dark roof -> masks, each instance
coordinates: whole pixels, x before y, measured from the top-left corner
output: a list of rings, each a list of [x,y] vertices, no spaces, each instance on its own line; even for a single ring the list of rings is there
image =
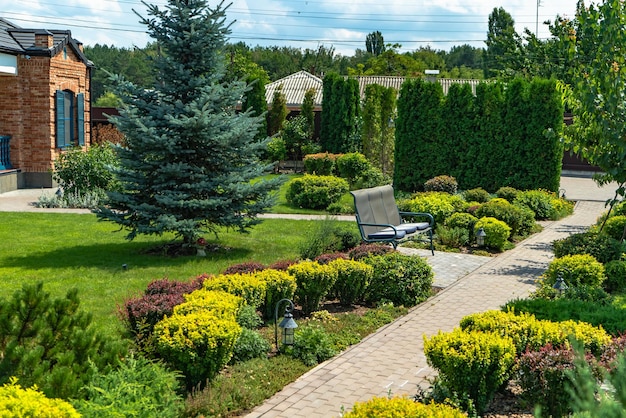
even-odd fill
[[[64,47],[69,46],[84,63],[88,66],[93,66],[93,62],[89,61],[79,47],[79,42],[71,37],[71,31],[67,30],[41,29],[32,29],[22,28],[0,17],[0,51],[8,54],[17,55],[24,54],[24,55],[53,57],[62,52]],[[53,44],[51,48],[35,47],[35,36],[41,34],[52,35],[53,39]]]

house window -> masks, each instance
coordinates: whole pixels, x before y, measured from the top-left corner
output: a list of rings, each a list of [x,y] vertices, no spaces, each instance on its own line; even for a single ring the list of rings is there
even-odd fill
[[[84,95],[80,93],[76,95],[71,91],[67,90],[56,90],[56,141],[57,147],[62,148],[78,145],[80,146],[84,145]]]

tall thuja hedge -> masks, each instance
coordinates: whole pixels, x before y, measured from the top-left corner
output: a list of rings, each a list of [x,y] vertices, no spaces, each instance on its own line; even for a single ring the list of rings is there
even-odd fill
[[[393,170],[394,136],[394,131],[393,120],[397,91],[391,87],[387,87],[377,84],[371,84],[365,87],[365,96],[362,109],[363,123],[361,136],[363,153],[372,164],[386,174],[390,174]]]
[[[443,91],[440,84],[427,82],[421,79],[409,79],[402,84],[397,106],[396,133],[396,143],[394,155],[394,185],[398,190],[412,191],[421,189],[424,182],[430,178],[444,173],[430,174],[438,171],[434,154],[438,150],[437,142],[441,136],[441,104],[443,96]]]
[[[323,104],[321,117],[320,142],[323,150],[332,153],[342,153],[360,150],[360,144],[354,143],[357,135],[357,120],[360,108],[360,98],[359,85],[357,79],[345,78],[335,73],[330,73],[324,77],[323,86]]]
[[[515,79],[505,85],[498,82],[478,85],[476,97],[470,96],[469,87],[451,86],[448,94],[443,100],[440,86],[418,80],[405,82],[398,103],[398,121],[396,125],[396,145],[394,183],[398,189],[408,191],[420,190],[426,180],[438,175],[447,174],[456,177],[462,189],[481,187],[492,192],[505,185],[521,189],[532,189],[541,188],[553,191],[558,191],[563,150],[560,139],[563,132],[563,100],[554,80],[537,79],[530,81],[523,79]]]

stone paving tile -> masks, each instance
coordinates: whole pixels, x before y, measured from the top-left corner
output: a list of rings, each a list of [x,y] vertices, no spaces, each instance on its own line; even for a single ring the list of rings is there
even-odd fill
[[[342,409],[349,410],[355,401],[364,401],[376,396],[401,395],[414,395],[419,387],[426,389],[436,372],[428,366],[423,352],[424,336],[431,336],[440,331],[449,331],[458,325],[461,318],[469,314],[498,308],[511,299],[525,297],[535,289],[535,281],[545,270],[552,258],[551,243],[555,240],[584,229],[593,223],[604,209],[603,202],[584,201],[577,203],[575,214],[562,221],[547,223],[543,231],[521,243],[514,249],[495,257],[482,257],[488,260],[475,265],[473,259],[464,267],[462,257],[455,258],[461,269],[468,268],[469,272],[455,279],[434,297],[414,308],[405,316],[386,326],[335,358],[316,367],[251,413],[247,417],[339,417]],[[439,257],[445,265],[444,254],[438,252],[426,260],[434,263]],[[285,389],[296,388],[296,394]],[[292,401],[298,395],[297,402]],[[274,406],[267,409],[267,404]]]

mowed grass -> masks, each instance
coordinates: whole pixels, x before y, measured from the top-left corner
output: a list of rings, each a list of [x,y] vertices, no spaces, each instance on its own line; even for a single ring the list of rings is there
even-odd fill
[[[107,222],[99,222],[94,214],[32,213],[0,212],[0,297],[6,298],[25,284],[32,284],[42,281],[45,289],[55,297],[63,297],[69,288],[77,288],[83,309],[93,314],[95,323],[107,332],[115,332],[121,328],[116,315],[117,307],[122,305],[125,299],[141,293],[152,280],[164,278],[187,280],[204,273],[219,273],[232,264],[247,261],[255,261],[267,264],[277,260],[296,258],[304,241],[314,231],[315,221],[265,220],[246,234],[229,231],[221,231],[217,242],[214,236],[206,235],[208,241],[222,245],[221,249],[215,252],[207,252],[206,258],[194,256],[174,257],[151,254],[148,250],[167,243],[173,239],[173,235],[161,236],[140,236],[133,241],[125,240],[125,231],[120,231],[117,225]],[[126,263],[127,269],[121,268]]]

